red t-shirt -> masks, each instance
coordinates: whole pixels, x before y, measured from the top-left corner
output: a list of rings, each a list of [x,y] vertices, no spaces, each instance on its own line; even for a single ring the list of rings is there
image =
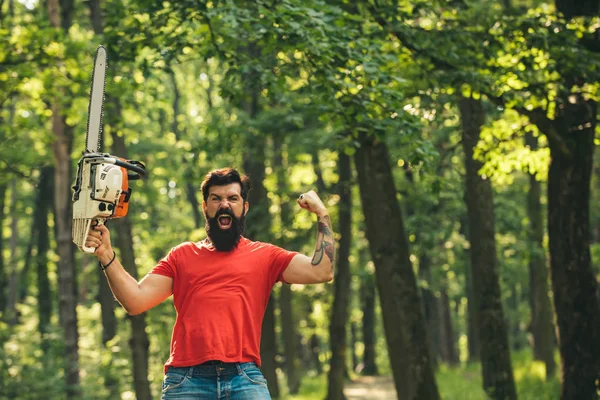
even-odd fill
[[[296,253],[285,250],[271,244],[255,242],[242,237],[237,248],[230,252],[218,252],[204,241],[197,243],[187,242],[173,248],[150,273],[171,277],[173,281],[174,304],[177,314],[171,341],[170,356],[165,365],[165,373],[169,366],[178,367],[193,366],[209,360],[220,360],[226,362],[255,362],[260,366],[260,340],[262,321],[272,288],[276,282],[282,280],[282,274]]]

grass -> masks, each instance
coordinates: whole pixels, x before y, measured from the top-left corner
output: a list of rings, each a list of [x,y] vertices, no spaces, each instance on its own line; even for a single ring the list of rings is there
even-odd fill
[[[515,379],[519,400],[554,400],[559,398],[560,390],[560,383],[557,375],[546,382],[545,375],[545,367],[543,363],[537,361],[533,361],[529,350],[524,350],[512,354],[513,372]],[[442,364],[436,373],[436,380],[442,400],[486,400],[482,387],[481,366],[477,362],[458,367],[450,368]],[[309,400],[324,399],[326,395],[326,373],[321,376],[303,377],[300,393],[294,396],[286,394],[285,380],[281,376],[282,400]]]

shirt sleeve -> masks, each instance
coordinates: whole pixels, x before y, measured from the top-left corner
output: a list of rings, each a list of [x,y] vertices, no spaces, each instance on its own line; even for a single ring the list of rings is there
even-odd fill
[[[293,251],[289,251],[273,245],[271,248],[271,267],[270,271],[272,280],[274,277],[274,282],[278,282],[280,281],[284,282],[283,277],[283,273],[289,264],[293,257],[300,253]]]
[[[169,251],[169,252],[164,258],[160,260],[156,266],[150,271],[150,274],[154,274],[161,275],[174,279],[176,275],[176,246]]]

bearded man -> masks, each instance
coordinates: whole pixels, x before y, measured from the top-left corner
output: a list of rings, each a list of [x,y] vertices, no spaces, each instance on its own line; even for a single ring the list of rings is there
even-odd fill
[[[130,315],[140,314],[160,303],[172,295],[177,314],[171,341],[170,356],[165,365],[165,375],[162,387],[162,399],[270,399],[266,381],[260,370],[260,342],[262,321],[272,287],[277,282],[304,284],[329,282],[333,279],[334,252],[335,246],[330,218],[327,209],[314,190],[303,194],[297,200],[300,207],[317,215],[317,240],[312,258],[271,244],[251,241],[243,236],[245,217],[249,208],[247,199],[250,186],[248,178],[231,167],[209,171],[201,186],[203,201],[202,206],[206,220],[207,239],[199,242],[186,242],[174,247],[139,283],[124,270],[111,246],[109,230],[103,225],[95,226],[88,236],[86,245],[95,248],[95,254],[115,297]]]

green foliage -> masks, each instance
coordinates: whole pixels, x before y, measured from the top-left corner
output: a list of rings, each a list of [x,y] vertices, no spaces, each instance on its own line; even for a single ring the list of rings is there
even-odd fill
[[[200,199],[199,184],[208,170],[227,165],[242,166],[249,138],[265,140],[266,180],[272,226],[258,227],[291,249],[310,254],[314,241],[314,218],[305,212],[294,213],[290,227],[278,218],[283,206],[293,207],[297,195],[318,185],[315,163],[321,170],[325,193],[320,193],[337,221],[337,152],[353,155],[365,136],[374,136],[388,145],[416,272],[424,255],[431,259],[431,278],[419,276],[419,285],[438,295],[444,289],[450,297],[454,328],[462,361],[466,360],[466,276],[469,264],[463,195],[463,158],[456,100],[461,94],[485,99],[487,116],[475,156],[485,164],[479,173],[492,181],[495,189],[497,246],[504,303],[513,345],[527,345],[529,319],[525,195],[528,185],[525,173],[533,173],[544,183],[549,159],[548,140],[529,118],[534,109],[553,119],[561,99],[573,93],[598,102],[599,60],[583,41],[597,28],[598,18],[563,19],[548,3],[515,1],[513,10],[504,10],[498,1],[452,2],[405,1],[365,2],[336,2],[316,0],[198,2],[189,1],[108,0],[104,6],[104,33],[94,34],[84,2],[76,5],[73,27],[67,33],[50,28],[42,3],[14,2],[15,15],[8,15],[6,1],[0,5],[0,184],[16,181],[17,252],[9,254],[10,214],[2,222],[4,266],[11,257],[18,261],[0,273],[16,272],[35,295],[35,272],[23,273],[32,224],[33,203],[40,166],[52,164],[52,101],[60,101],[67,125],[73,130],[72,163],[76,161],[83,147],[92,56],[97,44],[107,45],[109,56],[104,132],[104,151],[112,151],[112,134],[125,138],[129,158],[141,160],[148,166],[148,179],[135,183],[130,210],[138,275],[143,276],[178,242],[203,239],[204,229],[196,229],[189,194]],[[12,396],[25,386],[33,398],[41,393],[55,399],[64,396],[61,335],[56,315],[43,343],[36,331],[35,299],[29,296],[19,307],[20,318],[17,326],[0,325],[0,394]],[[99,308],[96,302],[98,275],[89,259],[78,253],[80,348],[83,393],[86,398],[109,398],[111,380],[124,398],[133,392],[128,324],[122,310],[118,309],[119,333],[106,347],[101,346]],[[293,286],[294,310],[304,345],[313,333],[322,338],[321,362],[326,363],[329,355],[327,339],[332,300],[332,285]],[[150,341],[150,377],[153,393],[158,395],[175,315],[171,299],[146,314]],[[354,187],[351,320],[359,324],[362,316],[358,294],[361,281],[373,278],[358,192]],[[437,378],[444,398],[482,398],[479,367],[470,365],[457,369],[440,368]],[[530,362],[524,350],[515,357],[515,370],[520,398],[556,398],[558,381],[542,382],[538,364]],[[325,378],[310,370],[297,399],[324,397]],[[383,374],[391,373],[380,314],[377,307],[376,344],[378,367]],[[272,141],[281,138],[288,192],[279,191]],[[56,241],[53,236],[50,264],[51,284],[56,291]],[[538,137],[540,148],[534,151],[522,143],[525,132]],[[257,112],[249,110],[249,94],[256,94]],[[356,346],[359,359],[363,353],[360,341]],[[600,252],[594,244],[594,260]]]

